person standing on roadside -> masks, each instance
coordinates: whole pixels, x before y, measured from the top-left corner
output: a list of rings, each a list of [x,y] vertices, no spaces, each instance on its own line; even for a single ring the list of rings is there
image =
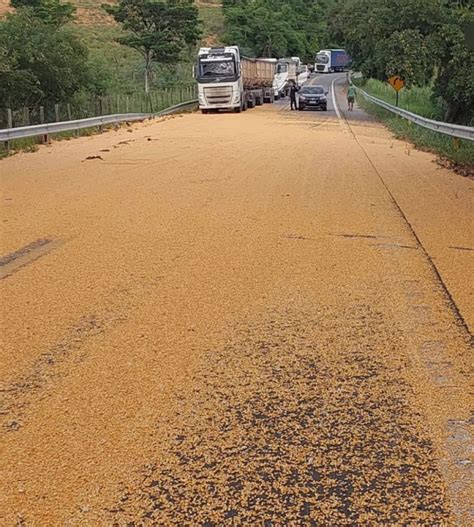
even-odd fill
[[[291,81],[290,92],[291,110],[298,110],[297,106],[296,95],[299,90],[299,88],[294,81]]]
[[[354,84],[350,84],[348,90],[347,95],[348,107],[348,111],[353,111],[353,107],[355,99],[356,91]]]

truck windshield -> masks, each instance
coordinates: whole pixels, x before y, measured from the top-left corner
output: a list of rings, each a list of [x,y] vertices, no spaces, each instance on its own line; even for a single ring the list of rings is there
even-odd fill
[[[234,77],[236,73],[235,62],[232,60],[219,61],[211,60],[201,60],[200,62],[199,69],[200,77],[206,78],[229,77]]]
[[[316,56],[316,63],[325,64],[327,64],[329,60],[327,54],[323,53],[318,53]]]

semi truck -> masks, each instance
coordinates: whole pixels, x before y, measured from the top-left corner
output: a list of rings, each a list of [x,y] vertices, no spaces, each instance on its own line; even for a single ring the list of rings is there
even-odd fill
[[[315,60],[315,73],[329,73],[346,71],[351,63],[351,59],[347,52],[343,49],[328,49],[324,50],[320,50],[316,55]]]
[[[232,110],[237,113],[261,104],[274,102],[273,83],[276,61],[272,59],[262,58],[263,59],[243,57],[238,46],[229,46],[216,48],[201,48],[198,53],[198,58],[194,73],[198,84],[199,109],[204,113],[221,110]]]
[[[289,85],[292,80],[297,84],[299,71],[301,64],[299,57],[292,57],[290,58],[283,58],[278,60],[276,64],[276,70],[273,84],[274,98],[278,100],[281,97],[288,95]]]

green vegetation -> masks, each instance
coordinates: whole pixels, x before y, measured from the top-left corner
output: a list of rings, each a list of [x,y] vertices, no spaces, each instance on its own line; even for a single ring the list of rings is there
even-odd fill
[[[464,33],[467,23],[474,21],[474,11],[469,0],[338,0],[331,10],[330,29],[333,37],[348,49],[354,60],[354,69],[362,71],[364,77],[383,80],[392,75],[398,75],[404,78],[408,86],[433,86],[432,97],[436,107],[441,106],[443,120],[463,124],[473,123],[474,117],[474,54],[468,48]]]
[[[94,83],[95,77],[88,64],[88,51],[85,45],[64,26],[69,17],[58,18],[56,11],[56,2],[51,2],[53,11],[49,16],[45,14],[46,5],[38,11],[31,7],[19,8],[17,13],[9,15],[0,25],[0,49],[4,58],[0,74],[0,100],[5,107],[38,106],[48,100],[59,102],[68,100],[83,87],[95,91],[98,86]]]
[[[431,86],[418,86],[414,85],[403,89],[399,92],[399,106],[412,112],[431,119],[440,120],[442,117],[442,107],[439,101],[435,101],[432,96],[433,92]],[[384,82],[373,79],[355,81],[355,84],[363,89],[368,93],[391,104],[396,104],[396,92],[388,82]]]
[[[147,103],[152,101],[148,97],[150,86],[150,73],[152,63],[177,63],[185,46],[193,47],[199,38],[198,19],[198,11],[192,0],[182,0],[178,2],[174,0],[119,0],[117,5],[104,5],[104,9],[120,24],[125,31],[124,35],[117,38],[117,42],[137,51],[144,59],[144,78],[145,94],[147,94]]]
[[[203,43],[211,45],[219,45],[224,43],[223,39],[224,27],[224,18],[223,11],[220,4],[213,5],[215,6],[207,5],[201,5],[199,8],[199,19],[203,37]]]
[[[143,88],[145,73],[145,64],[140,51],[119,43],[130,36],[130,32],[116,23],[97,2],[90,0],[74,0],[74,6],[67,1],[55,0],[10,0],[16,10],[0,20],[0,127],[6,127],[6,108],[14,109],[14,122],[18,124],[28,122],[23,116],[30,115],[32,124],[39,122],[39,107],[44,105],[46,121],[54,120],[54,105],[60,103],[62,116],[66,115],[66,103],[71,106],[73,115],[86,115],[98,107],[101,99],[114,99],[118,96],[134,99]],[[186,44],[178,62],[172,64],[166,63],[177,58],[169,53],[148,65],[149,90],[154,92],[173,87],[188,87],[192,82],[192,64],[195,54],[195,46]],[[213,43],[217,42],[222,28],[222,10],[220,5],[207,4],[198,11],[192,1],[182,2],[175,0],[157,0],[153,5],[169,5],[170,20],[171,26],[182,27],[182,21],[176,15],[177,11],[187,10],[191,17],[184,41],[191,34],[196,35],[200,26],[204,35],[212,35]],[[161,42],[168,42],[170,36],[166,34]]]
[[[285,56],[299,56],[306,60],[313,60],[315,52],[321,47],[330,44],[327,25],[327,15],[329,7],[333,5],[333,0],[224,0],[223,5],[225,21],[225,41],[237,44],[247,53],[256,56],[280,57]]]
[[[465,167],[469,171],[469,167],[474,167],[474,149],[471,141],[457,140],[451,138],[416,125],[387,111],[380,107],[365,100],[363,96],[359,95],[358,102],[364,109],[386,124],[393,132],[397,138],[408,140],[420,149],[433,152],[450,161],[458,167]],[[441,112],[441,108],[433,103],[432,90],[428,87],[422,87],[412,86],[411,88],[402,90],[400,97],[400,107],[429,118],[439,119]],[[372,79],[355,83],[370,94],[394,105],[394,89],[386,83]]]

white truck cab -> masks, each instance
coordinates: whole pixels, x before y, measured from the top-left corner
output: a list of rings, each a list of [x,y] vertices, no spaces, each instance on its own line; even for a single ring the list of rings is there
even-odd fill
[[[198,85],[199,108],[205,113],[210,110],[223,109],[235,109],[237,112],[244,108],[244,89],[241,72],[241,60],[239,48],[236,46],[229,46],[220,48],[201,48],[199,51],[195,74]]]

